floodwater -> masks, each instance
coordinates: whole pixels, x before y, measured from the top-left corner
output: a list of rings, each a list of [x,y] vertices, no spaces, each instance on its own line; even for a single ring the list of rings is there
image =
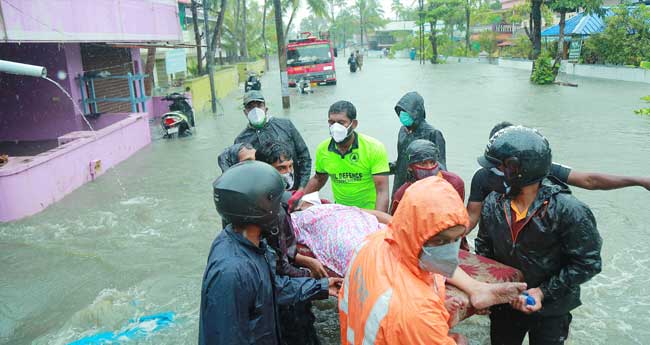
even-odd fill
[[[175,325],[138,343],[145,344],[193,344],[197,338],[201,279],[211,241],[220,230],[221,223],[212,203],[211,183],[219,174],[215,159],[247,123],[241,112],[241,91],[222,101],[226,115],[200,114],[197,119],[198,130],[193,137],[163,141],[155,124],[153,144],[37,215],[18,222],[0,225],[0,344],[64,344],[101,331],[116,331],[134,317],[171,310],[178,315]],[[286,112],[281,109],[278,72],[271,72],[262,80],[271,115],[291,118],[312,150],[328,135],[326,116],[329,104],[344,98],[358,106],[359,131],[384,141],[392,160],[396,157],[396,135],[400,124],[392,108],[403,93],[416,89],[425,97],[429,123],[442,130],[447,140],[448,167],[466,180],[466,190],[494,123],[506,120],[539,128],[550,140],[555,160],[580,170],[635,175],[650,175],[650,118],[633,115],[632,110],[641,107],[640,96],[650,93],[648,85],[622,82],[572,78],[567,80],[581,85],[577,88],[555,86],[541,87],[529,85],[527,72],[490,65],[474,64],[418,65],[416,61],[367,59],[363,71],[352,75],[345,68],[345,58],[339,58],[338,86],[318,87],[312,95],[298,95],[292,90],[292,109]],[[638,187],[608,192],[575,190],[575,195],[593,208],[603,240],[604,272],[583,286],[583,306],[575,310],[569,344],[650,344],[650,247],[649,211],[650,192]],[[317,304],[318,328],[326,344],[338,344],[338,326],[333,299]],[[488,344],[488,318],[473,317],[456,328],[476,344]]]

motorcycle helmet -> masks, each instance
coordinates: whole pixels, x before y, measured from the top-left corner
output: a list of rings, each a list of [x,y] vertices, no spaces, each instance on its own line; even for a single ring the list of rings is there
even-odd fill
[[[488,169],[497,168],[501,168],[504,174],[505,182],[508,186],[515,187],[523,187],[538,182],[549,174],[552,159],[550,146],[546,138],[540,133],[537,130],[520,126],[510,126],[499,131],[490,139],[483,156],[478,157],[478,161],[481,166]]]
[[[213,184],[214,203],[218,212],[228,223],[239,224],[255,224],[265,227],[272,226],[278,221],[285,184],[279,173],[270,165],[256,161],[246,161],[236,164],[224,172]]]

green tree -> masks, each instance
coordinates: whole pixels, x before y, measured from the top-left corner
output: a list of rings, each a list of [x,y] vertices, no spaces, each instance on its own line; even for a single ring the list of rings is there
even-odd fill
[[[301,20],[300,25],[300,32],[311,32],[315,34],[320,32],[327,31],[328,27],[329,27],[329,23],[326,19],[317,17],[313,15],[309,15]]]
[[[283,9],[291,8],[291,13],[285,29],[284,34],[285,39],[287,39],[292,25],[298,10],[303,6],[302,0],[285,0],[282,5]],[[325,0],[306,0],[306,4],[311,14],[318,17],[324,18],[328,16],[328,2]]]
[[[364,34],[366,38],[369,30],[371,31],[383,26],[386,22],[383,18],[383,10],[377,0],[356,0],[352,7],[353,10],[358,17],[360,40],[361,47],[364,45]]]
[[[606,63],[610,64],[639,66],[642,61],[650,61],[650,17],[650,7],[643,5],[636,7],[629,7],[626,5],[621,5],[613,10],[614,15],[610,16],[605,19],[606,25],[605,30],[601,33],[594,35],[585,41],[583,55],[588,62],[595,63]]]
[[[405,8],[403,4],[402,4],[400,0],[393,0],[391,4],[391,10],[395,15],[395,20],[403,20],[403,16]]]
[[[564,41],[565,35],[566,13],[576,11],[581,9],[588,14],[598,14],[602,16],[603,12],[601,9],[603,2],[602,0],[549,0],[548,7],[560,14],[558,46],[553,67],[554,74],[557,78],[561,61],[565,56],[565,39]]]
[[[350,8],[344,8],[339,11],[336,18],[332,23],[330,29],[331,36],[333,37],[335,42],[338,42],[337,46],[345,49],[348,40],[352,37],[353,33],[357,31],[358,25],[358,20]]]
[[[492,31],[484,31],[479,34],[479,42],[481,50],[487,52],[491,56],[496,52],[497,48],[497,44],[496,33]]]
[[[531,80],[534,84],[543,85],[550,84],[554,82],[555,77],[552,66],[551,61],[551,56],[546,53],[541,54],[534,63],[534,67],[531,76]]]
[[[424,10],[425,10],[425,22],[429,24],[430,28],[430,33],[428,38],[432,49],[431,63],[435,64],[438,63],[438,34],[437,23],[440,21],[447,23],[457,22],[460,13],[462,16],[464,5],[464,0],[427,0]]]

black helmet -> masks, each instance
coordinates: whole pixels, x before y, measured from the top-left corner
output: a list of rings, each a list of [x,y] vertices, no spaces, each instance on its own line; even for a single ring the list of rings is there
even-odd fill
[[[430,160],[437,162],[439,159],[439,149],[436,144],[428,140],[422,139],[417,139],[409,144],[406,150],[406,154],[409,165],[425,161]]]
[[[532,184],[541,180],[548,175],[551,164],[551,151],[547,139],[536,130],[520,126],[510,126],[499,131],[490,139],[483,156],[477,158],[480,165],[488,169],[503,166],[504,169],[505,181],[509,186],[517,187],[521,187]]]
[[[246,161],[235,165],[223,173],[213,184],[214,200],[217,211],[228,223],[245,224],[271,225],[277,222],[281,206],[281,199],[283,195],[285,183],[279,173],[270,165],[256,161]]]

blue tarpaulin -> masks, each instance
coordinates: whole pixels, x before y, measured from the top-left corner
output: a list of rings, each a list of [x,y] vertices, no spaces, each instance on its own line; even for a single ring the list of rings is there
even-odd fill
[[[174,312],[166,312],[145,316],[130,320],[129,325],[120,331],[116,332],[102,332],[70,343],[67,345],[106,345],[110,344],[115,345],[127,342],[131,340],[136,340],[143,339],[154,333],[171,326],[174,321],[175,316]]]
[[[605,26],[604,18],[613,15],[613,11],[609,8],[603,8],[604,12],[602,17],[597,14],[587,14],[583,12],[578,14],[570,19],[566,20],[564,34],[567,36],[586,36],[601,32],[604,30]],[[554,25],[542,31],[541,35],[544,37],[555,37],[559,36],[559,25]]]

